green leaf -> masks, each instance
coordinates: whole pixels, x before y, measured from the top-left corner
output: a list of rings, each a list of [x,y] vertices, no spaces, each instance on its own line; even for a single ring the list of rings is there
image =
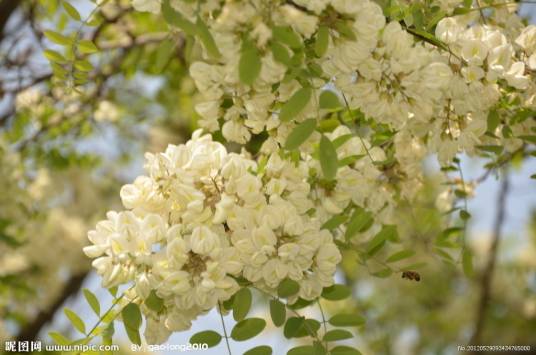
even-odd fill
[[[314,131],[317,123],[316,119],[309,119],[297,125],[289,135],[285,143],[285,149],[292,150],[296,149],[308,139]]]
[[[517,138],[519,138],[532,144],[536,144],[536,135],[522,135]]]
[[[106,327],[104,331],[103,332],[103,337],[105,337],[111,339],[115,332],[114,323],[112,320]]]
[[[298,331],[301,328],[305,321],[305,317],[292,317],[287,320],[287,321],[284,328],[284,336],[289,339],[293,337]]]
[[[372,225],[373,221],[372,215],[361,207],[357,207],[351,217],[346,229],[345,236],[346,240],[353,238],[357,234],[366,231]]]
[[[122,317],[125,329],[129,338],[132,343],[139,345],[141,344],[141,341],[139,333],[139,329],[142,322],[142,318],[140,310],[138,305],[134,303],[130,303],[124,307],[121,312]]]
[[[217,345],[221,342],[222,338],[222,336],[218,333],[214,331],[210,330],[205,330],[207,331],[202,331],[195,334],[190,338],[189,343],[192,344],[207,344],[208,348],[213,347]]]
[[[265,328],[266,324],[265,320],[260,318],[248,318],[250,319],[245,319],[237,323],[234,327],[231,332],[231,338],[237,341],[244,341],[254,337],[260,333]]]
[[[288,66],[290,65],[291,58],[289,52],[286,47],[278,42],[272,41],[271,45],[270,46],[272,53],[273,56],[276,61]]]
[[[344,37],[350,40],[355,41],[357,38],[351,26],[347,23],[343,21],[338,21],[335,25],[336,28],[339,33]]]
[[[347,218],[344,214],[340,214],[332,217],[327,221],[323,224],[321,228],[324,229],[332,230],[336,228],[342,224],[347,220]]]
[[[253,348],[245,352],[244,355],[271,355],[273,352],[271,347],[266,345],[262,345]]]
[[[83,290],[84,297],[92,309],[96,314],[98,317],[100,314],[100,304],[97,298],[89,289],[85,288]]]
[[[320,26],[317,33],[314,46],[315,54],[319,57],[320,57],[324,56],[327,51],[329,43],[329,31],[328,27],[324,26]]]
[[[70,17],[76,21],[81,21],[81,17],[79,13],[76,9],[75,7],[74,7],[66,1],[63,1],[62,6],[63,4],[63,7]]]
[[[362,353],[358,351],[358,350],[348,346],[344,346],[340,345],[335,347],[330,350],[330,354],[335,355],[359,355]]]
[[[67,62],[65,61],[67,61],[65,57],[57,51],[49,49],[45,49],[43,53],[46,58],[50,61],[62,64]]]
[[[197,26],[193,23],[188,20],[180,13],[175,10],[170,4],[170,0],[163,0],[162,5],[162,13],[165,20],[168,24],[175,26],[179,28],[184,31],[188,35],[195,36],[197,33]]]
[[[245,43],[242,50],[239,62],[239,77],[241,82],[247,85],[253,85],[260,73],[262,65],[260,57],[257,48],[251,43],[247,44]]]
[[[89,54],[93,53],[98,52],[98,49],[92,41],[88,40],[80,40],[78,43],[78,49],[81,53],[85,54]]]
[[[298,49],[302,47],[302,41],[299,35],[289,26],[274,26],[272,30],[272,34],[274,39],[285,44],[294,49]]]
[[[323,337],[323,340],[327,342],[334,341],[349,339],[353,337],[352,333],[346,330],[342,329],[336,329],[328,331]]]
[[[281,108],[279,115],[279,119],[283,122],[288,122],[300,113],[306,106],[311,98],[312,92],[311,88],[302,88],[295,92],[292,96]]]
[[[500,123],[501,120],[497,110],[491,110],[488,114],[487,121],[487,131],[493,133],[494,133],[496,129]]]
[[[495,153],[493,154],[499,155],[503,152],[504,148],[503,146],[495,145],[479,145],[475,147],[483,151],[488,152]]]
[[[289,339],[295,337],[301,337],[307,335],[306,320],[304,317],[290,317],[287,321],[284,328],[284,336]]]
[[[76,60],[74,63],[75,68],[80,71],[89,72],[93,70],[93,67],[89,61],[85,60]]]
[[[65,308],[64,311],[65,314],[75,328],[76,329],[80,332],[84,334],[85,334],[85,325],[82,319],[71,310],[69,308]]]
[[[286,278],[279,284],[277,292],[278,292],[278,296],[284,298],[291,296],[295,294],[299,291],[299,284],[295,281],[288,278]]]
[[[313,345],[313,347],[314,351],[312,355],[328,355],[328,353],[322,342],[318,340],[314,340]]]
[[[342,105],[337,95],[333,92],[329,90],[324,90],[321,94],[319,100],[319,107],[322,109],[338,109],[342,107]]]
[[[71,340],[67,338],[58,332],[49,332],[48,334],[56,344],[61,345],[67,345],[71,344]]]
[[[319,146],[319,158],[324,178],[328,180],[333,180],[336,175],[338,167],[338,160],[337,153],[333,144],[326,136],[322,135]]]
[[[175,40],[168,38],[160,43],[156,52],[156,57],[153,62],[154,73],[161,73],[172,59],[174,55],[176,46]]]
[[[366,156],[365,154],[361,154],[359,155],[353,155],[342,158],[344,159],[339,160],[338,165],[340,167],[342,167],[353,164],[354,163],[360,159]]]
[[[151,290],[149,296],[145,299],[144,303],[147,307],[153,311],[158,313],[162,310],[164,306],[164,300],[157,296],[155,290]]]
[[[385,243],[386,239],[386,234],[381,231],[373,237],[369,242],[367,246],[367,252],[370,256],[374,251],[377,251],[375,249],[379,247],[382,243]]]
[[[287,352],[287,355],[309,355],[314,354],[314,350],[313,346],[309,345],[303,345],[305,346],[301,346],[295,347],[291,349]]]
[[[365,323],[365,319],[361,316],[354,314],[341,313],[334,316],[329,319],[329,323],[334,326],[359,326],[364,324]]]
[[[396,262],[410,257],[414,255],[415,253],[415,251],[411,250],[403,250],[398,252],[397,252],[388,257],[386,261],[388,263]]]
[[[468,13],[472,11],[471,10],[470,8],[458,7],[454,9],[453,14],[454,15],[463,15]]]
[[[467,277],[471,277],[473,274],[473,268],[472,255],[471,251],[467,248],[464,248],[462,252],[462,264],[464,273]]]
[[[289,338],[292,337],[297,338],[309,336],[315,337],[321,325],[320,322],[314,319],[305,319],[301,326],[296,330],[292,332],[292,336],[288,336]],[[286,330],[286,325],[285,328]]]
[[[276,327],[279,327],[285,323],[286,317],[286,309],[284,304],[278,300],[275,299],[271,299],[269,304],[270,308],[270,313],[272,321]]]
[[[45,29],[44,34],[51,42],[61,45],[70,45],[72,44],[72,40],[71,38],[57,32],[50,30],[46,30]]]
[[[333,144],[336,149],[340,148],[342,146],[352,138],[355,136],[351,133],[349,134],[342,135],[336,138],[332,141]]]
[[[345,299],[346,298],[350,296],[351,292],[350,288],[348,286],[339,284],[336,284],[329,287],[324,288],[322,292],[322,297],[328,300],[332,300],[332,301]]]
[[[247,288],[242,288],[235,294],[235,298],[233,302],[233,316],[236,321],[240,321],[246,317],[251,307],[252,301],[252,296],[251,291]]]
[[[471,214],[468,211],[464,210],[460,210],[459,214],[461,219],[465,221],[469,220],[471,218]]]
[[[392,275],[392,269],[388,268],[385,268],[378,271],[371,273],[374,276],[380,278],[386,278]]]
[[[196,29],[197,34],[204,46],[208,53],[212,58],[217,59],[221,57],[221,54],[217,46],[213,37],[204,21],[198,16],[196,24]]]

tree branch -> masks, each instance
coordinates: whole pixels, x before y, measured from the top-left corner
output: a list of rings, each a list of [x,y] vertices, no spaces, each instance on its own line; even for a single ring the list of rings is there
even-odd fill
[[[71,276],[67,282],[59,298],[52,304],[50,308],[43,310],[29,323],[22,327],[16,338],[17,341],[31,341],[36,340],[39,333],[43,328],[47,324],[51,321],[56,313],[60,309],[67,299],[77,294],[85,279],[89,272],[83,272],[83,273]]]
[[[497,212],[495,218],[493,229],[492,243],[489,252],[486,264],[481,276],[480,285],[480,294],[475,327],[470,343],[472,345],[480,345],[487,311],[491,298],[491,293],[492,281],[497,259],[499,244],[501,236],[502,227],[506,219],[506,200],[509,189],[509,177],[507,171],[504,169],[504,175],[500,187],[497,200]]]
[[[21,3],[23,1],[19,0],[1,0],[0,3],[0,41],[2,40],[4,36],[5,28],[9,19]]]

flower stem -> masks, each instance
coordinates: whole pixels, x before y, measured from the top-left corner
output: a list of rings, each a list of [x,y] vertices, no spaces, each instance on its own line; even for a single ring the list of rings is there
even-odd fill
[[[220,303],[218,301],[218,305],[221,321],[223,330],[227,348],[228,352],[229,355],[233,355],[232,354],[230,346],[229,339],[226,328]]]

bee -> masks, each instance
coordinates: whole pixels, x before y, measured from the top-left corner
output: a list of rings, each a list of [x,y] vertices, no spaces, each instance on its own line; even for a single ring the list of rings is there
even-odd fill
[[[420,275],[418,272],[412,271],[404,271],[402,274],[402,278],[406,278],[409,280],[413,280],[419,282],[421,279]]]

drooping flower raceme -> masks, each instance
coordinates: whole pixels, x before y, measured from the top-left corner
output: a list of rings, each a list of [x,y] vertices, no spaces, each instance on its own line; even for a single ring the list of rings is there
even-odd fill
[[[165,317],[144,306],[148,322],[146,333],[149,342],[163,342],[172,331],[188,329],[193,319],[231,297],[239,288],[237,278],[242,277],[266,292],[275,293],[280,282],[286,278],[300,282],[300,297],[311,300],[319,296],[323,288],[332,285],[335,269],[341,257],[330,232],[321,229],[321,222],[306,214],[312,205],[308,199],[310,188],[307,182],[306,173],[274,179],[270,177],[282,162],[276,154],[270,157],[264,171],[260,171],[255,161],[244,154],[228,153],[224,146],[198,131],[188,143],[178,146],[170,145],[164,153],[146,155],[146,176],[139,177],[132,183],[121,188],[121,197],[126,211],[108,213],[107,219],[98,223],[95,230],[89,232],[89,239],[94,244],[83,249],[88,256],[94,258],[93,265],[102,277],[103,286],[110,287],[133,282],[136,296],[145,301],[153,293],[162,300],[165,307]]]

